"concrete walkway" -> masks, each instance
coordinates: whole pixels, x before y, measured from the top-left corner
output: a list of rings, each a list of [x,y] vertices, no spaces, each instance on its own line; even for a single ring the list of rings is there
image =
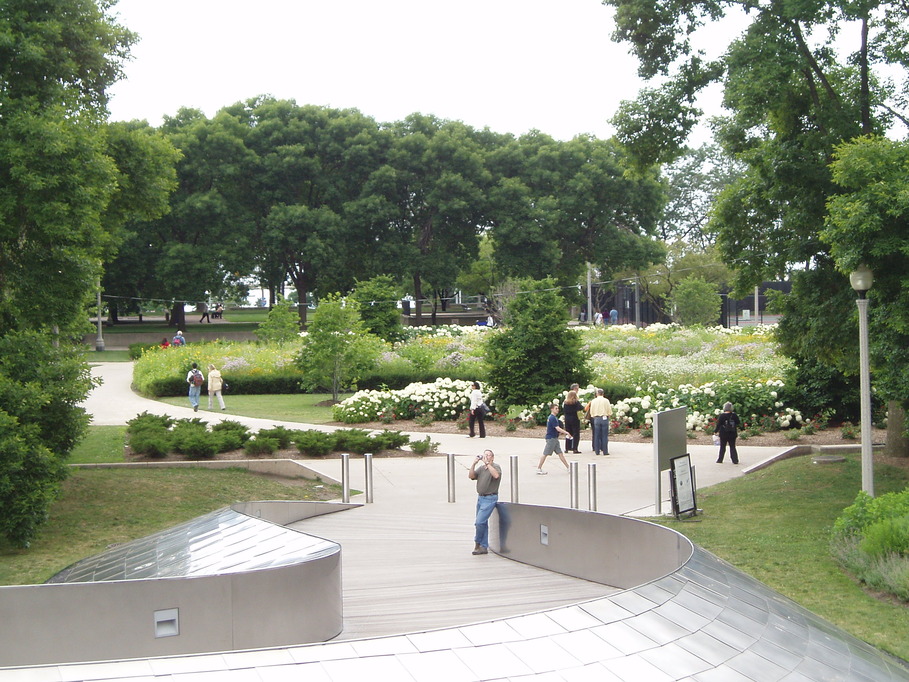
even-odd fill
[[[570,476],[556,456],[550,457],[545,466],[546,476],[534,475],[543,445],[542,438],[510,437],[467,438],[465,434],[430,434],[442,454],[454,454],[456,458],[455,492],[457,503],[471,507],[475,502],[474,484],[465,475],[474,458],[485,448],[492,449],[504,475],[499,497],[504,501],[512,501],[511,457],[517,457],[519,500],[524,503],[560,506],[571,506]],[[598,512],[651,517],[655,512],[656,485],[652,444],[611,442],[609,457],[595,457],[591,451],[569,456],[568,460],[578,462],[578,499],[580,508],[589,509],[588,463],[596,463],[596,497]],[[122,425],[140,413],[166,414],[176,418],[199,417],[213,423],[226,419],[238,421],[255,430],[275,425],[331,431],[333,427],[237,416],[230,413],[230,395],[227,399],[227,412],[205,410],[206,394],[202,396],[202,408],[197,414],[189,407],[178,407],[141,397],[131,390],[132,363],[98,363],[92,367],[92,375],[103,380],[84,404],[95,425]],[[375,504],[382,506],[399,504],[404,497],[408,508],[416,504],[446,502],[448,498],[447,457],[427,457],[374,459]],[[746,468],[777,453],[778,449],[745,445],[739,446],[740,465],[715,464],[716,447],[693,445],[689,449],[699,489],[742,475]],[[341,463],[336,459],[307,461],[307,465],[326,477],[341,480]],[[351,487],[365,490],[365,473],[361,458],[352,456],[350,465]],[[661,512],[670,512],[668,474],[663,472]],[[424,438],[426,433],[416,433],[413,437]],[[589,448],[589,441],[581,444]]]

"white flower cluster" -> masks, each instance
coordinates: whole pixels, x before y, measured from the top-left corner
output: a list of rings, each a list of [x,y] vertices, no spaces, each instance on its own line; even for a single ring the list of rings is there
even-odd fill
[[[781,428],[786,428],[800,426],[804,423],[803,417],[799,411],[787,407],[782,412],[777,414],[776,419]]]
[[[393,414],[396,418],[409,419],[418,414],[433,413],[436,419],[452,420],[469,407],[471,387],[471,382],[446,378],[441,378],[432,383],[412,383],[403,389],[382,391],[368,390],[360,391],[333,407],[334,418],[345,423],[359,423],[379,420],[383,414]]]

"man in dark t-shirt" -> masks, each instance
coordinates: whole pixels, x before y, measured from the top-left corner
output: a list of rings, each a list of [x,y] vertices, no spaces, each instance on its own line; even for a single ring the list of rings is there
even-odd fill
[[[475,529],[475,547],[472,554],[481,555],[488,553],[488,520],[497,503],[499,486],[501,481],[501,467],[494,462],[494,453],[487,449],[475,459],[468,473],[469,479],[477,481],[477,488],[478,498],[476,510]]]

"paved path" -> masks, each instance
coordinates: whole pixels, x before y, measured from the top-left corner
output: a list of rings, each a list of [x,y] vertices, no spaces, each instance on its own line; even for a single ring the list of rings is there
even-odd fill
[[[524,503],[569,506],[571,501],[569,475],[556,457],[550,457],[545,467],[547,476],[533,474],[543,446],[542,439],[519,437],[489,437],[483,440],[448,433],[429,435],[440,444],[439,452],[454,454],[456,459],[456,499],[473,504],[475,493],[466,473],[474,457],[487,447],[493,450],[504,474],[499,498],[511,501],[511,456],[517,456],[518,468],[519,500]],[[656,492],[652,444],[611,442],[609,457],[596,457],[590,452],[570,456],[569,461],[579,462],[579,508],[588,508],[588,463],[596,463],[597,510],[609,513],[642,516],[653,515]],[[142,412],[165,414],[178,418],[202,417],[212,423],[227,419],[239,421],[255,430],[279,424],[292,428],[302,428],[300,423],[236,416],[228,412],[202,410],[195,414],[189,406],[183,408],[144,398],[131,391],[132,363],[100,363],[92,367],[92,374],[102,380],[101,386],[92,392],[85,404],[96,425],[121,425]],[[375,503],[397,505],[397,498],[404,496],[413,504],[425,500],[448,501],[447,461],[445,457],[375,459],[374,463]],[[778,449],[745,445],[739,446],[740,464],[715,464],[716,449],[711,446],[692,445],[689,449],[699,489],[742,475],[745,468],[776,453]],[[329,477],[340,480],[340,461],[333,459],[309,461],[308,466]],[[365,489],[363,467],[360,458],[351,458],[351,486],[359,490]],[[669,512],[668,474],[663,473],[662,513]],[[303,428],[333,430],[329,426],[311,425]],[[414,437],[426,437],[423,432]]]
[[[344,628],[339,640],[421,631],[526,614],[601,597],[613,592],[615,588],[528,566],[494,555],[472,557],[475,484],[465,475],[476,454],[486,447],[494,451],[504,475],[499,499],[512,500],[512,457],[516,457],[520,502],[570,507],[570,477],[556,458],[547,462],[548,476],[535,475],[543,439],[516,437],[495,437],[473,440],[462,434],[431,434],[443,453],[455,454],[455,502],[449,502],[448,456],[384,458],[373,461],[374,503],[345,512],[320,516],[292,525],[300,531],[339,542],[343,549],[343,584]],[[617,442],[610,444],[611,456],[572,455],[570,460],[578,462],[579,507],[588,509],[588,463],[596,463],[598,510],[614,513],[652,515],[655,492],[652,446]],[[199,416],[211,422],[232,418],[258,430],[281,422],[236,416],[219,411],[194,413],[191,409],[145,399],[130,391],[132,363],[107,363],[93,367],[93,374],[104,381],[85,404],[97,424],[120,425],[143,411],[180,418]],[[701,486],[741,475],[742,467],[770,454],[764,448],[740,447],[741,466],[716,465],[714,447],[691,448]],[[307,460],[307,465],[329,478],[341,479],[340,460]],[[350,458],[351,487],[365,490],[363,458]],[[479,602],[475,594],[481,583],[488,596]],[[300,423],[284,423],[289,428],[300,428]],[[365,501],[362,496],[353,496],[352,501]]]

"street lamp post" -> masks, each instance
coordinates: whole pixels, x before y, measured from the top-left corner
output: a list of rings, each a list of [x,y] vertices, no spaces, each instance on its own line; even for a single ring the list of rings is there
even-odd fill
[[[862,474],[862,489],[870,496],[874,497],[873,462],[871,436],[871,404],[870,375],[868,341],[868,302],[866,294],[873,284],[873,273],[866,265],[860,265],[855,271],[850,274],[850,283],[852,287],[858,294],[857,304],[859,313],[860,367],[861,432]]]
[[[102,311],[101,288],[100,277],[97,286],[97,328],[96,347],[96,351],[100,352],[105,350],[105,344],[102,331]]]

